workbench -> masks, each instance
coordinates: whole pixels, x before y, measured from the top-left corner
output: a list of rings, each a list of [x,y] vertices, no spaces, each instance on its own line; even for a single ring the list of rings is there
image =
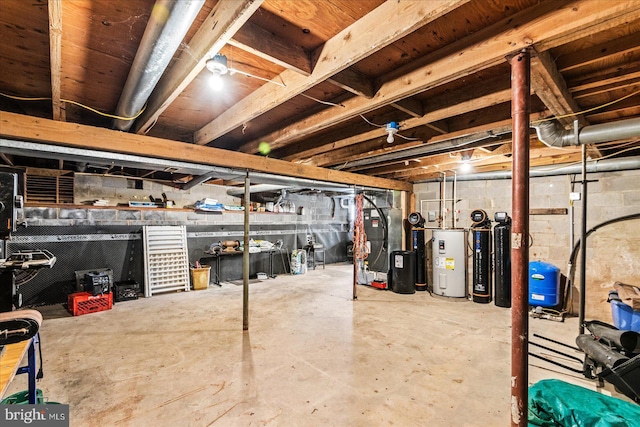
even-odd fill
[[[207,262],[203,262],[211,259],[215,259],[214,277],[212,283],[220,287],[221,259],[228,256],[242,255],[244,251],[223,251],[214,253],[205,252],[205,256],[200,258],[200,263],[206,265],[212,265]],[[270,249],[266,250],[261,250],[260,252],[250,253],[250,255],[262,253],[268,253],[269,259],[269,270],[268,277],[275,279],[273,261],[273,255],[276,253],[281,253],[282,249]]]
[[[16,374],[28,373],[28,378],[29,404],[35,404],[37,396],[36,387],[36,372],[37,374],[35,347],[39,342],[39,335],[37,334],[30,339],[11,344],[6,345],[5,349],[0,358],[0,399],[4,398],[9,386]],[[19,366],[24,357],[25,353],[27,354],[28,366]]]

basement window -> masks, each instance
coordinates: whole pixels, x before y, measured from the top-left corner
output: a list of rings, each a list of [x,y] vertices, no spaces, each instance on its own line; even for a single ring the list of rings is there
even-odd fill
[[[127,179],[127,189],[135,189],[142,190],[143,188],[143,181],[141,180],[131,179]]]

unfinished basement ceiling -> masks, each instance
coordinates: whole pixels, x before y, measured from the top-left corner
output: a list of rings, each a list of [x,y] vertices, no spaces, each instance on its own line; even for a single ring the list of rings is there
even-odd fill
[[[506,57],[527,46],[535,50],[532,66],[532,121],[563,115],[562,123],[569,127],[579,111],[582,126],[640,117],[640,1],[484,0],[295,0],[206,0],[147,102],[146,110],[134,121],[131,132],[189,143],[260,155],[258,147],[262,141],[270,145],[269,157],[385,178],[414,182],[437,177],[444,171],[459,171],[463,150],[477,172],[511,169],[510,68]],[[112,120],[74,104],[80,103],[106,113],[114,114],[151,15],[167,13],[153,0],[3,0],[0,12],[0,110],[111,129]],[[572,163],[581,159],[580,148],[549,148],[537,140],[532,129],[531,166]],[[2,152],[1,165],[77,169],[74,161],[14,153]],[[591,159],[639,155],[640,137],[588,147]],[[212,74],[203,64],[216,53],[226,55],[228,66],[238,71],[223,76],[224,86],[218,93],[208,85]],[[467,138],[475,143],[415,156],[402,151],[458,138]],[[398,122],[401,126],[392,143],[387,143],[386,123]],[[136,168],[126,165],[128,173],[153,177],[145,164]],[[501,137],[479,138],[487,132]]]

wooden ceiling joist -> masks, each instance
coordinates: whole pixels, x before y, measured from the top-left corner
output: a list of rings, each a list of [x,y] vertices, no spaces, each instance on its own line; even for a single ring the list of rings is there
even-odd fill
[[[205,67],[206,60],[214,56],[236,33],[247,21],[260,6],[264,0],[219,0],[215,7],[189,43],[189,49],[182,52],[179,59],[161,78],[149,99],[145,111],[136,121],[133,126],[134,131],[138,133],[145,133],[150,128],[169,105],[174,101]]]
[[[49,30],[50,63],[51,73],[51,89],[53,120],[64,120],[64,111],[61,99],[61,79],[62,57],[61,51],[62,43],[62,0],[48,0]]]
[[[614,41],[601,44],[560,57],[556,61],[558,70],[561,72],[569,71],[583,67],[597,61],[603,61],[615,57],[619,57],[632,52],[640,50],[637,42],[638,34],[629,34]]]
[[[434,2],[407,2],[399,3],[395,0],[387,1],[353,24],[346,28],[330,39],[313,56],[318,58],[310,76],[306,77],[286,69],[280,76],[282,81],[286,84],[285,88],[273,85],[263,85],[251,95],[245,98],[194,133],[194,143],[204,145],[276,107],[278,105],[304,92],[347,68],[351,65],[389,45],[468,1],[469,0],[445,0]],[[388,20],[389,16],[394,16],[393,21]],[[386,21],[389,25],[379,25]]]
[[[511,97],[511,93],[510,89],[496,89],[495,92],[482,95],[470,100],[465,100],[455,104],[442,104],[440,107],[436,101],[431,106],[431,108],[437,108],[426,113],[421,117],[404,120],[399,123],[401,129],[407,130],[456,115],[465,113],[490,106],[510,101]],[[376,138],[383,137],[387,134],[384,128],[375,128],[370,131],[328,144],[310,149],[285,158],[287,160],[301,160],[340,148],[345,147]],[[332,162],[327,158],[327,163],[323,162],[317,164],[326,164]],[[337,158],[335,162],[340,162]]]
[[[246,22],[242,28],[229,40],[229,45],[236,47],[281,66],[286,69],[294,71],[306,76],[312,73],[310,55],[300,46],[294,44],[251,22]]]
[[[550,48],[576,38],[576,33],[584,36],[597,33],[616,26],[630,19],[640,17],[640,3],[632,0],[609,2],[596,2],[583,0],[571,3],[552,13],[541,16],[531,17],[531,11],[523,12],[500,22],[483,30],[484,34],[491,32],[494,36],[487,36],[481,41],[445,56],[400,77],[383,84],[372,100],[354,98],[343,102],[343,107],[333,107],[311,116],[243,145],[240,150],[246,152],[257,152],[259,141],[268,141],[274,149],[281,147],[287,143],[301,138],[362,114],[478,71],[503,62],[508,55],[534,44]]]
[[[558,70],[553,60],[548,52],[537,52],[531,59],[531,86],[533,91],[542,101],[551,112],[555,116],[559,117],[558,121],[564,125],[569,125],[577,118],[581,126],[588,124],[583,117],[579,115],[566,117],[567,115],[577,113],[580,109],[568,89],[564,79]]]

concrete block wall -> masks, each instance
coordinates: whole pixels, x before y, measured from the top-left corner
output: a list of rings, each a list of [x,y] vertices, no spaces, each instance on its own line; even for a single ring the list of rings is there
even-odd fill
[[[216,185],[200,185],[188,190],[181,190],[149,180],[142,180],[135,178],[76,173],[74,180],[74,204],[81,205],[97,199],[106,199],[111,207],[120,204],[127,205],[129,201],[150,201],[149,196],[160,198],[164,192],[169,200],[174,200],[175,206],[181,208],[192,205],[197,201],[204,198],[213,198],[226,205],[240,205],[241,199],[227,194],[228,187]],[[142,184],[143,189],[128,188],[137,182]]]
[[[611,310],[606,298],[615,281],[640,284],[640,220],[636,219],[603,227],[594,232],[587,240],[586,298],[586,318],[611,322]],[[627,171],[589,174],[588,179],[598,181],[588,184],[588,197],[587,224],[589,229],[603,222],[621,216],[640,212],[640,171]],[[576,241],[580,238],[581,220],[581,200],[574,204],[574,219],[572,224],[571,215],[530,215],[530,260],[543,260],[560,268],[562,273],[567,275],[567,265],[571,250],[570,235],[573,227]],[[511,180],[459,181],[457,185],[457,197],[460,201],[456,205],[458,213],[457,227],[466,228],[471,226],[470,213],[475,209],[484,209],[491,219],[496,211],[505,211],[511,214]],[[581,192],[581,185],[570,182],[581,178],[572,175],[530,178],[530,208],[566,208],[571,213],[569,192]],[[441,182],[415,184],[416,208],[424,207],[422,214],[426,217],[428,210],[438,210],[438,202],[420,202],[440,198]],[[578,289],[573,289],[573,312],[578,313]],[[578,256],[574,286],[578,286],[580,268]],[[447,182],[447,199],[453,195],[453,184]],[[426,227],[438,227],[438,222],[428,222]]]

